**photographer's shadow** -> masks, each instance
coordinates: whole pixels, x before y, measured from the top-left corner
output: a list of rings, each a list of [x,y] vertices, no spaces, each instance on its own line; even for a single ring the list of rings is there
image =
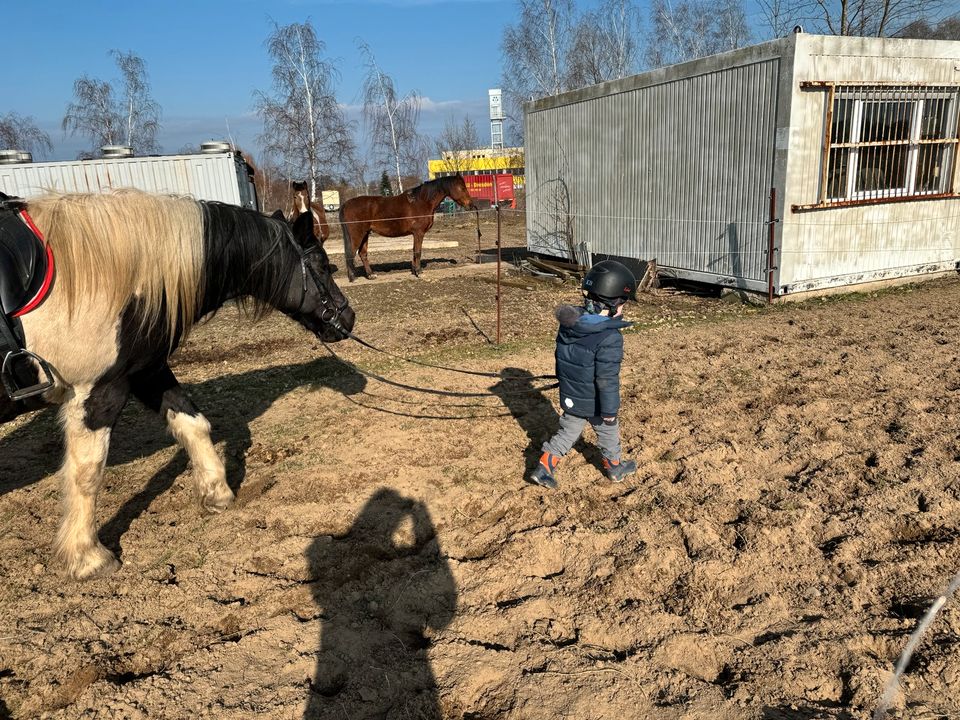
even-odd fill
[[[383,718],[420,718],[430,720],[442,718],[436,684],[427,653],[436,635],[450,623],[456,610],[457,590],[450,568],[440,553],[433,526],[425,505],[389,489],[380,489],[367,502],[350,529],[344,536],[317,538],[306,551],[314,582],[311,589],[323,619],[317,666],[310,688],[304,720]]]

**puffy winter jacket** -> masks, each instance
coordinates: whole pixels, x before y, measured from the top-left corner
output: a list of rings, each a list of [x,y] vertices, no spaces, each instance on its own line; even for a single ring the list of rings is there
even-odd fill
[[[587,313],[584,308],[564,304],[557,309],[556,316],[560,324],[556,341],[556,372],[560,385],[560,403],[564,412],[577,417],[615,416],[620,408],[619,376],[623,353],[623,340],[620,330],[633,324],[620,319]]]

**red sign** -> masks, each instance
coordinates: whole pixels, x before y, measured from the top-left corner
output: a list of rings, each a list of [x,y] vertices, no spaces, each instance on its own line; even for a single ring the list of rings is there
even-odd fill
[[[513,174],[487,174],[483,175],[468,175],[463,178],[468,191],[474,200],[487,200],[493,203],[510,201],[511,205],[515,198],[513,179]]]

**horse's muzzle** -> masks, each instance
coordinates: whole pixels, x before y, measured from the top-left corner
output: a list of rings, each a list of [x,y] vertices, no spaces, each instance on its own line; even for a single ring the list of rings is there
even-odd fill
[[[355,313],[349,306],[345,306],[333,319],[324,323],[321,331],[317,333],[321,340],[328,342],[334,342],[347,339],[354,326],[355,320]]]

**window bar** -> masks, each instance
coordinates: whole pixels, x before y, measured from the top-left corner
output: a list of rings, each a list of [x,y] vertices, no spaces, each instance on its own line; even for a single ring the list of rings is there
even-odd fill
[[[919,160],[920,150],[920,140],[922,131],[923,112],[926,100],[918,98],[914,106],[911,118],[907,162],[906,186],[905,195],[916,195],[918,174],[921,168]],[[925,160],[929,161],[929,152]]]
[[[860,140],[861,128],[861,121],[863,113],[863,90],[859,89],[853,93],[853,112],[851,113],[849,141],[851,146],[848,152],[846,186],[842,200],[848,200],[853,198],[855,191],[859,160],[859,150],[856,145]]]
[[[818,203],[825,204],[828,196],[828,190],[827,186],[828,180],[831,175],[830,170],[830,164],[831,144],[833,129],[834,99],[835,101],[835,87],[832,83],[828,89],[823,153],[820,192]]]

